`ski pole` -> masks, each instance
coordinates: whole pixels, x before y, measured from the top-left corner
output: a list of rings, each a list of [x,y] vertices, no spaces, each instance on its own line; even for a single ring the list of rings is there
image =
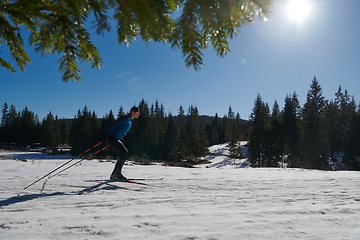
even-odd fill
[[[24,190],[28,188],[38,182],[44,178],[48,176],[59,169],[66,165],[78,157],[79,157],[86,153],[92,149],[96,147],[102,143],[102,141],[98,143],[92,147],[88,149],[84,152],[80,154],[79,155],[74,157],[62,165],[58,167],[52,171],[48,173],[42,177],[38,179],[29,185],[25,187],[24,186]]]
[[[78,161],[64,169],[57,173],[56,173],[52,176],[48,177],[48,179],[50,179],[56,176],[70,168],[76,165],[84,160],[85,159],[82,159]],[[111,145],[107,145],[107,146],[95,152],[94,155],[110,146]],[[90,157],[92,156],[91,154]]]

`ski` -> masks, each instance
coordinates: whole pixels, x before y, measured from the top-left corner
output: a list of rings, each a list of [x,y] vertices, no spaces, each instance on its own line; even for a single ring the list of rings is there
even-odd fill
[[[114,181],[102,179],[96,179],[94,180],[86,180],[83,182],[98,182],[115,183],[127,183],[140,185],[152,187],[157,187],[164,188],[161,186],[157,186],[141,182],[136,181],[138,180],[128,179],[128,181]]]
[[[128,181],[149,181],[162,180],[165,178],[161,177],[163,178],[129,178]],[[97,179],[93,180],[85,180],[85,182],[111,182],[111,180],[105,179]]]
[[[165,178],[163,177],[161,178],[135,178],[127,179],[130,181],[149,181],[162,180]]]
[[[134,179],[129,179],[127,180],[134,181],[152,181],[155,180],[153,181],[158,180],[162,180],[165,178],[157,178],[159,179],[153,178],[132,178]]]

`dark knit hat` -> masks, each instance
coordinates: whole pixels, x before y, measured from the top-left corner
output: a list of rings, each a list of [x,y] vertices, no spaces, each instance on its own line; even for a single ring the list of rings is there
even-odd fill
[[[139,108],[135,106],[133,106],[130,111],[131,112],[140,112]]]

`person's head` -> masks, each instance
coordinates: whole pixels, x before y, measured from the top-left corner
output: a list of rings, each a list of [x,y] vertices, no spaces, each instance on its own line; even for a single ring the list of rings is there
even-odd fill
[[[138,107],[134,106],[135,107],[132,107],[130,111],[131,117],[131,119],[138,118],[140,114],[140,111]]]

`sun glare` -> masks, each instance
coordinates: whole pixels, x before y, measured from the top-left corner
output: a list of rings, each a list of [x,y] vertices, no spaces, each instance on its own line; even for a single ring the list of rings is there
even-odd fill
[[[287,12],[289,16],[292,20],[297,20],[295,21],[300,22],[302,21],[309,15],[311,8],[310,4],[308,0],[290,0],[287,6]]]

